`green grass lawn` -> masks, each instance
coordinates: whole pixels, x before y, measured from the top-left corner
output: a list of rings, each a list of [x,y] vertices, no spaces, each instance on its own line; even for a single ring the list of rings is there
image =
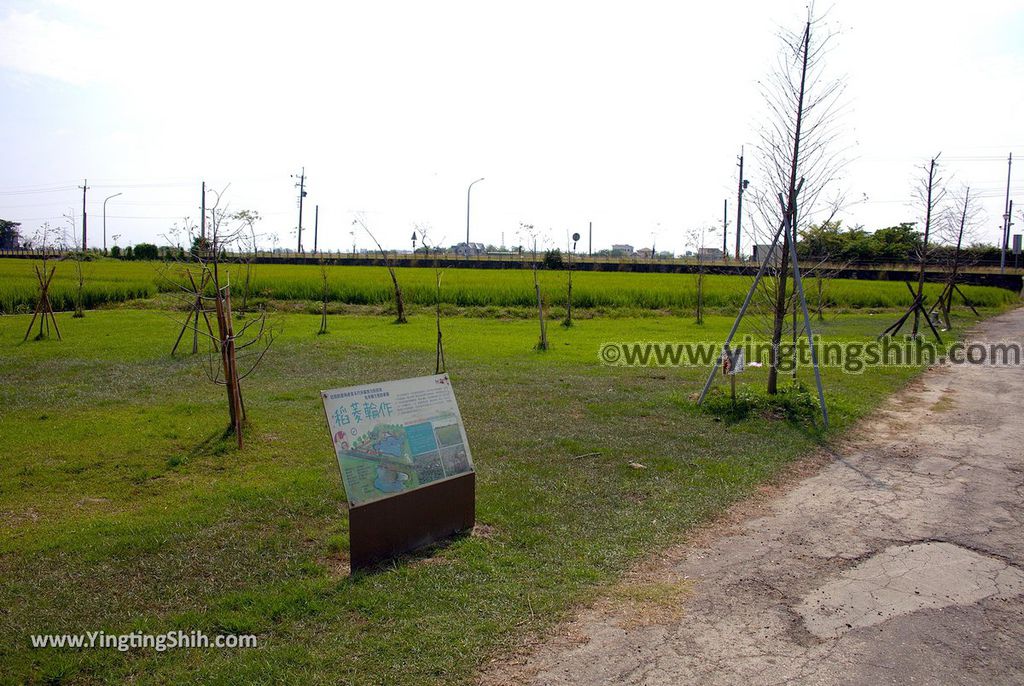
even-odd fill
[[[484,661],[559,620],[575,605],[588,600],[644,555],[673,542],[827,437],[813,426],[755,413],[741,421],[723,421],[692,404],[706,369],[604,367],[597,358],[601,342],[626,340],[721,341],[732,320],[714,315],[697,328],[688,317],[589,319],[569,329],[550,325],[551,351],[534,353],[535,321],[456,317],[445,321],[448,363],[478,471],[478,533],[366,574],[347,576],[347,510],[318,390],[434,372],[434,320],[422,315],[399,327],[386,317],[332,316],[329,335],[315,336],[319,317],[302,314],[274,315],[280,334],[260,370],[244,385],[251,422],[243,452],[222,435],[227,421],[223,389],[206,381],[200,357],[169,357],[178,326],[166,311],[121,309],[88,312],[84,320],[58,314],[64,341],[21,342],[28,316],[0,316],[0,587],[0,681],[11,683],[262,683],[443,684],[467,682]],[[258,649],[151,651],[31,649],[30,633],[169,631],[256,633]],[[825,379],[835,435],[918,372],[910,368],[885,368],[854,375],[826,369]],[[895,315],[831,315],[821,326],[826,338],[872,339]],[[741,377],[751,388],[764,386],[762,368]]]
[[[575,272],[573,279],[574,308],[634,308],[640,310],[692,310],[696,301],[696,275],[688,274]],[[83,299],[86,308],[176,291],[183,280],[183,267],[175,263],[121,261],[110,259],[99,259],[83,263]],[[531,308],[535,301],[531,270],[446,269],[443,274],[442,302],[456,307]],[[319,266],[309,265],[253,264],[250,276],[250,294],[258,300],[319,300],[322,296],[322,280]],[[853,309],[910,306],[912,297],[902,282],[825,279],[821,298],[826,306]],[[383,267],[328,266],[330,301],[355,305],[378,305],[391,302],[393,293],[389,275]],[[0,259],[0,313],[32,312],[38,291],[32,260]],[[710,308],[739,307],[753,277],[710,275],[705,276],[705,305]],[[434,269],[426,267],[397,269],[407,303],[414,305],[433,305],[436,294]],[[78,287],[74,262],[67,260],[56,263],[57,271],[51,292],[54,309],[73,309]],[[963,286],[965,293],[979,306],[1000,307],[1015,300],[1015,294],[1002,288]],[[540,271],[540,278],[547,303],[565,304],[567,285],[566,271]],[[234,295],[239,296],[247,275],[243,266],[230,266]],[[808,300],[813,308],[817,300],[817,281],[807,277]],[[926,285],[926,294],[932,302],[942,289],[941,283]]]

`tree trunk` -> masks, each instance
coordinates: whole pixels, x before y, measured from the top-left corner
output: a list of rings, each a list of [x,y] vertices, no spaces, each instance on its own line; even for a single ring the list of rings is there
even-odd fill
[[[932,200],[936,160],[932,158],[929,167],[926,201],[926,218],[921,257],[919,266],[918,283],[916,294],[916,301],[922,304],[922,299],[930,229],[932,209]],[[919,323],[920,307],[914,309],[914,320],[912,332],[912,338],[917,338],[919,331]]]
[[[817,317],[818,321],[824,321],[823,310],[824,301],[823,296],[823,280],[821,276],[818,276],[816,280],[817,282]]]
[[[236,436],[237,445],[240,450],[243,446],[243,436],[242,431],[244,416],[243,404],[237,371],[237,363],[235,355],[235,346],[231,319],[230,294],[230,286],[226,286],[222,291],[218,289],[216,300],[218,327],[221,344],[221,354],[228,400],[231,427]]]
[[[325,334],[328,332],[327,323],[327,313],[329,294],[329,284],[327,270],[322,260],[321,261],[322,293],[321,324],[317,335]]]
[[[767,392],[772,395],[777,394],[779,353],[785,316],[788,308],[786,295],[788,271],[788,261],[783,257],[777,282],[776,298],[774,308],[774,312],[772,336],[772,345],[770,351],[770,366],[768,372],[768,379]],[[789,236],[787,231],[784,236],[782,247],[782,255],[786,255],[789,248]]]
[[[407,319],[405,313],[403,295],[395,272],[392,266],[389,263],[387,266],[392,279],[395,293],[395,300],[397,315],[395,323],[402,324],[407,324]]]
[[[76,303],[76,307],[73,318],[84,318],[84,279],[82,271],[81,259],[80,258],[76,260],[76,269],[78,281],[78,285]]]
[[[696,325],[703,325],[703,309],[702,305],[703,297],[703,271],[702,268],[698,271],[697,282],[696,318]]]
[[[570,261],[570,267],[568,275],[568,284],[567,307],[566,317],[563,323],[564,327],[571,327],[573,323],[572,320],[572,267]]]
[[[965,191],[963,203],[963,208],[951,272],[948,293],[943,309],[945,323],[947,330],[951,329],[950,313],[955,286],[960,264],[962,242],[970,200],[970,189],[968,186]]]
[[[441,297],[440,293],[441,275],[437,268],[437,263],[435,259],[436,296],[435,299],[435,313],[437,340],[436,353],[435,374],[439,374],[446,371],[446,365],[444,355],[441,322]]]
[[[788,301],[786,292],[788,272],[788,255],[791,233],[795,236],[796,229],[795,222],[790,221],[790,231],[784,230],[780,269],[777,286],[770,356],[771,363],[769,368],[767,392],[772,395],[777,394],[778,374],[778,357],[785,317],[788,307]],[[806,77],[809,58],[809,45],[811,25],[807,22],[803,39],[801,76],[794,131],[794,146],[791,160],[786,212],[792,220],[795,215],[798,165],[804,111],[804,100],[806,85]]]
[[[536,268],[534,270],[534,278],[536,298],[539,316],[540,338],[536,348],[543,351],[548,349],[548,343],[546,335],[546,328],[544,316],[543,303]]]

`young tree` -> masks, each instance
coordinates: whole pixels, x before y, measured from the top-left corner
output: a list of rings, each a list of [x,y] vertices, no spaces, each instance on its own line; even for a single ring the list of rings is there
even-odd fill
[[[33,265],[39,288],[39,293],[33,315],[23,341],[27,341],[35,323],[39,319],[39,330],[35,340],[41,340],[49,335],[51,323],[58,340],[62,339],[49,297],[49,287],[55,274],[56,266],[48,267],[48,257],[54,233],[48,222],[44,222],[31,241],[41,249],[41,265]]]
[[[328,334],[328,322],[327,313],[329,294],[329,266],[324,253],[320,252],[317,256],[318,263],[320,271],[322,284],[322,302],[320,327],[316,335]]]
[[[571,237],[572,243],[571,249],[567,249],[568,257],[567,297],[566,311],[566,315],[561,326],[568,328],[573,326],[572,311],[572,295],[573,259],[573,255],[575,251],[576,244],[580,237],[578,233],[574,233]]]
[[[404,324],[408,323],[405,313],[404,299],[400,285],[398,281],[394,264],[389,252],[384,249],[368,227],[363,217],[358,213],[353,223],[361,226],[377,247],[384,261],[391,278],[394,289],[395,304],[397,316],[395,322],[397,324]]]
[[[544,311],[544,304],[538,277],[537,245],[539,233],[534,225],[520,222],[518,234],[523,244],[534,246],[533,247],[532,272],[539,320],[540,336],[535,348],[540,351],[546,351],[548,347],[548,341],[546,333],[546,325]]]
[[[915,297],[916,301],[923,303],[923,292],[925,277],[925,272],[929,251],[929,239],[932,227],[933,218],[939,215],[939,207],[945,197],[945,190],[943,181],[939,174],[938,161],[939,155],[935,155],[927,166],[922,167],[922,174],[916,188],[917,200],[922,206],[924,213],[924,231],[919,259],[918,282]],[[912,332],[912,337],[917,339],[919,331],[920,308],[915,308]]]
[[[801,220],[805,222],[815,214],[815,202],[834,178],[842,161],[833,150],[839,136],[836,120],[844,87],[841,81],[828,79],[824,73],[825,60],[834,37],[811,12],[799,33],[784,32],[780,35],[782,46],[777,64],[770,75],[762,84],[762,93],[768,108],[768,119],[762,130],[758,147],[763,181],[753,194],[754,215],[762,235],[767,231],[772,238],[781,230],[781,250],[777,264],[771,265],[775,278],[766,279],[772,347],[767,389],[769,394],[777,394],[780,347],[786,314],[795,301],[788,289],[790,244],[796,241]]]
[[[433,267],[435,274],[435,313],[436,335],[436,351],[435,374],[446,372],[446,365],[441,324],[441,294],[442,272],[440,268],[439,257],[442,250],[440,246],[444,241],[443,237],[437,245],[433,245],[429,236],[430,228],[426,225],[417,225],[416,229],[421,234],[421,243],[427,256],[433,256]]]
[[[239,315],[247,310],[253,279],[255,261],[258,249],[258,239],[255,227],[261,218],[258,212],[250,210],[242,210],[232,213],[231,219],[241,225],[241,231],[237,242],[238,252],[238,260],[244,267],[243,297]]]
[[[939,308],[942,314],[946,330],[951,328],[950,312],[954,293],[959,292],[957,280],[961,268],[970,258],[963,248],[964,239],[972,240],[975,236],[975,229],[981,214],[981,209],[977,204],[969,186],[964,186],[953,195],[939,227],[939,237],[945,244],[955,246],[947,262],[948,276],[943,290],[938,299],[932,305],[929,312]],[[968,300],[968,306],[973,307]]]
[[[246,420],[246,410],[240,383],[257,369],[275,339],[273,329],[269,327],[265,310],[261,309],[257,315],[244,321],[236,332],[231,303],[230,270],[223,264],[229,248],[238,248],[250,229],[249,224],[228,211],[219,209],[222,193],[215,193],[216,199],[213,205],[206,237],[192,236],[190,258],[199,266],[200,274],[198,281],[188,272],[189,286],[180,285],[181,298],[188,304],[188,315],[183,323],[183,330],[191,326],[192,306],[196,301],[203,303],[212,301],[217,323],[217,331],[211,335],[199,328],[197,316],[193,331],[197,335],[208,336],[212,345],[205,366],[208,378],[214,383],[226,387],[230,422],[229,429],[235,436],[239,448],[243,448],[243,430]]]
[[[73,211],[69,211],[63,215],[65,225],[64,229],[57,234],[56,241],[57,250],[73,261],[75,268],[76,288],[74,300],[74,309],[73,318],[84,318],[84,280],[83,263],[86,257],[84,249],[79,247],[75,238],[77,234],[75,216]]]
[[[84,318],[84,277],[83,264],[85,260],[85,252],[76,248],[71,253],[75,268],[76,282],[76,287],[75,310],[72,318]]]
[[[717,228],[712,228],[701,227],[699,228],[691,229],[688,233],[689,242],[695,247],[697,268],[696,279],[696,318],[695,323],[702,326],[704,322],[704,309],[703,305],[704,297],[704,288],[705,266],[706,256],[704,252],[706,235],[709,233],[717,233]]]

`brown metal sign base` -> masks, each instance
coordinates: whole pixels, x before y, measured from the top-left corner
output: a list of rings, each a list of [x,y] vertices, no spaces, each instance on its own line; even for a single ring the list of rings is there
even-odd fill
[[[369,503],[353,507],[349,511],[350,545],[350,565],[352,572],[374,566],[384,561],[473,527],[475,522],[475,472],[463,475]]]

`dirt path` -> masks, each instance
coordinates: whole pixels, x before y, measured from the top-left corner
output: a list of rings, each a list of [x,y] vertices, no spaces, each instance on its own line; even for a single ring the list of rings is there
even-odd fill
[[[932,369],[862,424],[821,470],[756,508],[746,505],[693,544],[670,552],[658,568],[637,574],[626,596],[640,602],[606,600],[581,612],[555,639],[518,658],[491,665],[480,678],[483,684],[933,684],[1024,684],[1024,434],[1021,406],[1024,401],[1024,368],[961,366]],[[979,341],[1024,339],[1024,308],[985,322],[969,339]]]

